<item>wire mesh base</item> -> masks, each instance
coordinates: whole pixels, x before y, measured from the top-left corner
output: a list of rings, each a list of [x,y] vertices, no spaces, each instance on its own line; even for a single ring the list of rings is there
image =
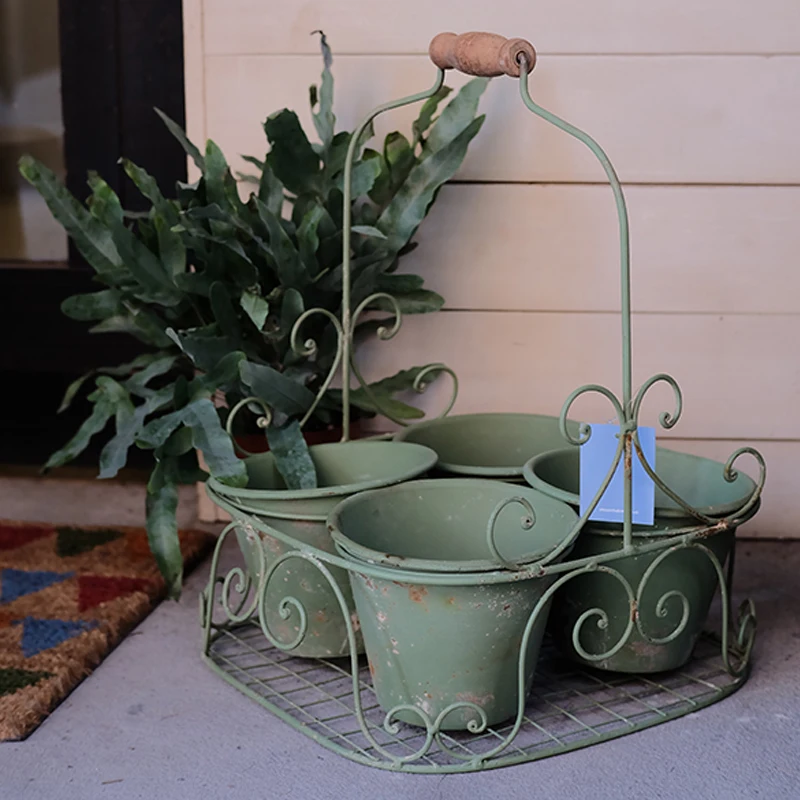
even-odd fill
[[[425,730],[398,722],[394,734],[384,728],[384,713],[376,701],[365,661],[359,675],[365,724],[376,742],[399,760],[393,761],[375,749],[363,733],[354,709],[349,659],[323,660],[294,658],[269,644],[257,623],[248,623],[216,632],[204,660],[228,682],[298,730],[329,749],[352,760],[378,768],[419,773],[469,772],[523,763],[575,750],[648,728],[706,707],[733,693],[746,681],[747,673],[738,679],[728,675],[722,663],[718,637],[708,634],[702,637],[690,662],[680,670],[648,676],[610,673],[579,667],[561,658],[552,644],[545,639],[522,727],[504,751],[487,759],[482,756],[511,734],[512,723],[491,728],[480,734],[453,732],[440,734],[447,750],[434,746],[417,760],[400,762],[424,746]]]

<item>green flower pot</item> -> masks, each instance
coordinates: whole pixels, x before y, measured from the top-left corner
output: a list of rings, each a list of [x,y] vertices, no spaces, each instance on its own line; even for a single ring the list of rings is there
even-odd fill
[[[569,580],[554,594],[549,629],[562,652],[572,660],[604,670],[627,673],[655,673],[679,668],[689,661],[705,622],[718,585],[718,573],[706,553],[693,547],[670,551],[662,550],[618,559],[607,564],[627,581],[635,595],[640,592],[637,604],[640,626],[646,637],[634,626],[623,646],[609,657],[597,658],[613,649],[624,636],[631,617],[631,608],[628,593],[617,578],[602,571],[581,574]],[[623,544],[621,532],[589,524],[582,529],[570,556],[576,559],[618,552]],[[700,544],[712,552],[722,567],[734,548],[735,529],[729,529],[700,540]],[[670,524],[661,522],[655,529],[634,529],[635,545],[671,535]],[[600,609],[607,617],[591,612]],[[643,585],[647,571],[653,569]],[[576,638],[582,653],[575,647]]]
[[[457,415],[415,424],[400,431],[394,437],[396,441],[414,442],[432,448],[438,455],[437,472],[442,474],[480,477],[521,482],[523,466],[533,455],[564,446],[566,441],[559,432],[558,417],[518,413],[480,413],[482,414]],[[577,436],[579,425],[568,421],[568,430]]]
[[[708,516],[724,516],[743,507],[755,491],[756,485],[750,477],[740,471],[734,481],[729,482],[724,479],[724,465],[710,459],[660,448],[656,449],[656,472],[665,484],[697,510]],[[577,445],[542,453],[533,457],[524,465],[523,476],[532,487],[575,507],[579,507],[580,449]],[[655,501],[655,518],[695,519],[656,486]]]
[[[408,443],[355,441],[311,446],[310,452],[317,471],[319,488],[308,490],[287,490],[270,452],[246,458],[248,485],[244,488],[231,488],[210,477],[208,484],[212,501],[215,494],[242,512],[256,515],[270,527],[305,545],[330,553],[336,552],[325,523],[329,512],[342,500],[364,490],[393,484],[423,475],[435,464],[436,454],[423,446]],[[306,612],[307,626],[303,640],[290,652],[297,656],[322,658],[347,655],[349,651],[345,623],[333,589],[325,576],[310,562],[290,558],[277,567],[265,588],[266,624],[276,640],[284,644],[295,641],[301,628],[300,614],[294,608],[285,619],[278,610],[285,597],[295,598]],[[249,533],[243,528],[237,528],[236,534],[250,576],[257,585],[262,577],[262,568],[268,569],[276,559],[297,548],[266,532]],[[350,583],[345,570],[331,566],[330,571],[353,611]]]
[[[621,648],[616,649],[631,621],[631,605],[627,590],[617,577],[602,571],[582,574],[569,580],[554,596],[549,627],[561,649],[570,659],[602,669],[621,672],[650,673],[676,669],[689,660],[705,621],[719,582],[717,570],[706,552],[696,547],[659,550],[625,557],[608,563],[630,586],[637,601],[639,627],[634,626]],[[745,506],[756,487],[753,481],[742,473],[730,484],[723,478],[724,465],[708,459],[657,448],[656,469],[665,484],[707,516],[723,516]],[[552,497],[578,507],[580,456],[578,446],[537,455],[526,464],[523,472],[528,483]],[[660,490],[656,489],[654,526],[633,526],[634,546],[640,546],[674,534],[677,529],[694,526],[697,521]],[[590,522],[583,527],[570,556],[577,559],[621,551],[623,544],[621,524]],[[697,540],[723,566],[734,548],[735,529],[727,529]]]
[[[530,489],[494,481],[462,479],[416,481],[351,497],[336,508],[328,520],[338,551],[351,562],[351,582],[378,703],[394,718],[415,725],[441,729],[479,729],[516,716],[519,696],[518,671],[524,631],[534,609],[553,578],[516,579],[516,572],[500,570],[487,545],[487,522],[498,504],[516,496],[527,499],[535,510],[536,521],[532,528],[522,523],[527,511],[517,503],[508,504],[497,516],[494,543],[504,559],[521,563],[541,558],[566,539],[578,516],[567,506]],[[529,692],[549,608],[545,603],[531,630],[525,650],[524,694]]]

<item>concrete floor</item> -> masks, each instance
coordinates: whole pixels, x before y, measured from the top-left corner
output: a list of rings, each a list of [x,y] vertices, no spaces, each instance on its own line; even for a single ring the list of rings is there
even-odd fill
[[[5,800],[92,800],[96,798],[152,798],[208,800],[219,798],[395,798],[553,798],[727,800],[800,798],[800,581],[800,543],[741,541],[738,552],[737,595],[754,597],[760,619],[752,678],[737,694],[706,710],[621,739],[535,763],[477,774],[437,776],[396,775],[357,765],[327,751],[291,729],[214,676],[199,660],[200,634],[197,619],[197,593],[207,579],[207,563],[191,574],[180,603],[163,602],[25,742],[0,744],[0,799]],[[0,516],[12,516],[6,501],[14,491],[7,478],[0,481]],[[38,487],[27,486],[28,506],[43,519],[45,511],[33,498]],[[128,487],[126,496],[134,515],[139,487]]]

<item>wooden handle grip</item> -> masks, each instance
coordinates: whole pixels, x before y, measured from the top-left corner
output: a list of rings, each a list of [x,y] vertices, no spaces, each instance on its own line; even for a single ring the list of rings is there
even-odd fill
[[[512,77],[519,77],[520,73],[519,57],[524,56],[527,62],[528,71],[533,69],[536,59],[535,49],[527,40],[519,38],[509,39],[496,34],[480,32],[471,32],[458,35],[451,33],[440,33],[430,42],[429,55],[434,64],[441,69],[456,69],[468,75],[491,77],[506,75]]]

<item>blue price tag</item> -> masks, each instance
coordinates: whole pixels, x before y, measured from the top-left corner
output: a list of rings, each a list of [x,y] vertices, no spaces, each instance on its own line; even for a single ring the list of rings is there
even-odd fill
[[[602,484],[610,468],[618,446],[619,425],[609,424],[593,424],[591,438],[580,447],[580,514],[584,513]],[[638,525],[652,525],[654,521],[655,488],[652,480],[644,470],[634,449],[632,455],[632,522]],[[624,517],[623,501],[623,459],[621,458],[613,477],[597,506],[589,517],[591,521],[622,522]],[[638,427],[638,435],[644,456],[650,466],[655,470],[655,428]]]

